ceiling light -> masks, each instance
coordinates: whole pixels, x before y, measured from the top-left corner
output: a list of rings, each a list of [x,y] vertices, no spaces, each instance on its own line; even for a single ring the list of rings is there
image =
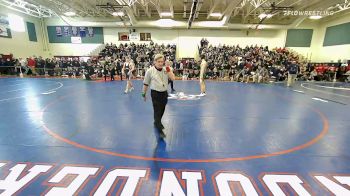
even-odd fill
[[[195,24],[201,27],[223,27],[224,23],[225,22],[219,21],[200,21]]]
[[[123,11],[119,11],[117,12],[113,12],[112,15],[115,16],[124,16],[124,12]]]
[[[172,20],[173,19],[160,19],[158,20],[153,22],[153,24],[154,24],[160,27],[171,27],[180,26],[181,24],[180,22]]]
[[[220,13],[211,13],[210,16],[215,17],[221,17],[223,15]]]
[[[270,14],[267,14],[263,13],[258,16],[260,19],[266,18],[270,18],[274,15]]]
[[[160,15],[163,16],[172,16],[172,13],[170,12],[161,12]]]
[[[321,17],[323,16],[316,15],[314,16],[310,16],[309,19],[315,20],[323,18]]]
[[[65,12],[64,15],[69,16],[75,16],[77,14],[75,12],[69,11],[70,12]]]

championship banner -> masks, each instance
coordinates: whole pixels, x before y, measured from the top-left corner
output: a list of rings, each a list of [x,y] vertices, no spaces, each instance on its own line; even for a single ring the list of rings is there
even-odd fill
[[[86,27],[79,27],[80,37],[86,37]]]
[[[12,36],[10,35],[9,35],[8,31],[10,31],[9,22],[6,16],[4,16],[0,15],[0,37],[6,37],[10,38]]]
[[[129,39],[131,41],[139,41],[139,34],[136,32],[132,32],[131,34],[130,32]]]
[[[71,43],[76,44],[81,44],[82,42],[82,41],[81,37],[71,37]]]
[[[63,34],[66,38],[67,37],[71,36],[71,28],[68,26],[64,26],[63,29]]]
[[[120,32],[118,33],[119,39],[119,41],[129,41],[129,33],[127,32]]]
[[[61,37],[63,35],[62,32],[62,27],[58,26],[56,28],[56,35],[57,37]]]
[[[88,35],[89,37],[93,37],[94,36],[94,32],[93,27],[88,27]]]
[[[78,35],[78,27],[73,27],[75,26],[71,27],[72,29],[72,35],[73,37],[77,37]]]

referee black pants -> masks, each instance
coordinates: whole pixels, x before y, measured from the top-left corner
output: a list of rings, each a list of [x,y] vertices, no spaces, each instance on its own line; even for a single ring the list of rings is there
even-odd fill
[[[166,105],[168,101],[168,95],[167,91],[163,92],[159,92],[154,90],[151,90],[151,96],[153,105],[154,115],[154,122],[156,125],[160,125],[161,124],[161,120],[165,110]]]

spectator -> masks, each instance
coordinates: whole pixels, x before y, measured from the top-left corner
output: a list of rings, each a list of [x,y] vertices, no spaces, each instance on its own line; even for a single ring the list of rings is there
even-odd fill
[[[292,62],[288,67],[288,80],[287,85],[288,87],[294,84],[295,81],[298,73],[299,67],[296,63],[296,61],[292,61]]]

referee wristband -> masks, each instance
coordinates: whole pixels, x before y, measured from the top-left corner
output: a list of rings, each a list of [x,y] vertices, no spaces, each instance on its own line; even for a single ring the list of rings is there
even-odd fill
[[[142,97],[144,97],[146,96],[146,93],[142,92],[141,96],[142,94]]]

